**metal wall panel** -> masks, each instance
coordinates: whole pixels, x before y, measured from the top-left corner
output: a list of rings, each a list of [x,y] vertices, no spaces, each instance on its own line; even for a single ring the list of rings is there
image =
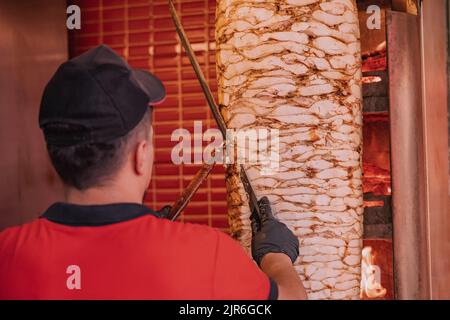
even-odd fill
[[[422,78],[424,126],[423,131],[425,146],[426,188],[426,214],[428,237],[428,255],[430,298],[435,299],[450,299],[450,222],[448,177],[449,167],[448,163],[447,82],[447,39],[446,0],[427,0],[422,2],[421,29]]]
[[[389,11],[387,15],[388,31],[388,55],[390,111],[391,147],[393,222],[394,268],[396,292],[396,299],[421,299],[428,297],[426,253],[426,234],[424,216],[425,209],[424,188],[425,184],[424,173],[424,149],[422,133],[422,126],[423,118],[421,106],[421,74],[419,22],[417,17],[406,13]]]
[[[28,221],[39,215],[53,201],[60,198],[62,193],[61,186],[48,160],[43,138],[38,125],[38,114],[41,95],[45,85],[59,64],[67,58],[66,1],[59,0],[39,1],[14,1],[0,0],[0,169],[0,230],[6,227]]]

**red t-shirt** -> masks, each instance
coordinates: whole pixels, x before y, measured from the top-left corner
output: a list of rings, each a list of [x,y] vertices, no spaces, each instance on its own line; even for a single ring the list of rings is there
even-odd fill
[[[186,223],[172,222],[158,217],[147,207],[137,204],[117,204],[98,206],[81,206],[57,203],[50,207],[42,217],[30,223],[4,230],[0,235],[0,299],[259,299],[276,298],[277,292],[276,284],[267,277],[246,254],[237,242],[224,233],[209,227]]]

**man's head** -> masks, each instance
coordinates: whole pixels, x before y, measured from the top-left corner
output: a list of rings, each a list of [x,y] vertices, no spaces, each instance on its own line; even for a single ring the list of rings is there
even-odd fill
[[[152,105],[159,103],[165,96],[165,90],[160,80],[147,71],[131,69],[125,61],[107,46],[99,46],[61,65],[46,87],[42,98],[39,121],[45,137],[50,158],[57,172],[67,187],[82,192],[92,189],[106,189],[119,186],[125,191],[138,192],[142,196],[150,180],[153,162],[152,133]]]
[[[151,110],[149,109],[137,126],[124,136],[108,141],[67,146],[47,145],[49,156],[54,167],[66,186],[75,188],[81,191],[91,188],[99,188],[107,186],[116,181],[124,169],[127,176],[133,176],[140,181],[141,188],[147,186],[150,180],[152,170],[153,158],[153,153],[151,139]],[[54,124],[49,126],[49,130],[63,134],[69,134],[78,128],[74,125],[64,124]]]

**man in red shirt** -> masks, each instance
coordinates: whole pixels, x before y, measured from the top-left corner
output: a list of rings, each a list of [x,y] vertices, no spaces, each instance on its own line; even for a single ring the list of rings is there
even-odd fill
[[[301,299],[307,296],[292,265],[298,255],[298,240],[286,226],[273,217],[267,197],[259,201],[263,218],[260,223],[253,223],[252,255],[256,263],[250,259],[236,241],[225,234],[209,227],[170,221],[164,218],[164,211],[154,211],[142,204],[144,195],[151,178],[153,159],[151,108],[165,97],[165,90],[160,80],[147,71],[131,69],[126,62],[106,46],[99,46],[61,65],[47,85],[42,98],[39,121],[45,137],[50,158],[65,186],[65,202],[52,204],[40,218],[27,224],[6,229],[0,235],[0,299],[276,299]]]

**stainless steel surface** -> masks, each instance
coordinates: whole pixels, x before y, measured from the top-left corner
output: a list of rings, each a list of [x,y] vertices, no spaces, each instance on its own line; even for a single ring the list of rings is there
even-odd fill
[[[48,160],[43,138],[39,128],[37,119],[41,95],[45,85],[57,67],[67,56],[66,1],[57,0],[47,1],[6,1],[0,1],[0,148],[1,152],[0,163],[0,229],[28,221],[38,216],[52,202],[62,197],[61,186]]]
[[[389,87],[390,95],[390,115],[391,149],[393,221],[394,266],[396,299],[419,299],[428,297],[426,253],[426,222],[424,218],[425,207],[424,145],[422,134],[423,126],[423,117],[421,105],[421,74],[419,22],[418,17],[404,13],[388,11],[387,16]]]
[[[422,72],[423,104],[424,126],[423,131],[425,147],[426,184],[426,212],[428,251],[427,260],[429,271],[429,277],[430,299],[450,299],[450,224],[448,174],[449,167],[448,162],[448,146],[447,75],[447,41],[446,0],[425,0],[422,5],[421,27],[422,43]]]

